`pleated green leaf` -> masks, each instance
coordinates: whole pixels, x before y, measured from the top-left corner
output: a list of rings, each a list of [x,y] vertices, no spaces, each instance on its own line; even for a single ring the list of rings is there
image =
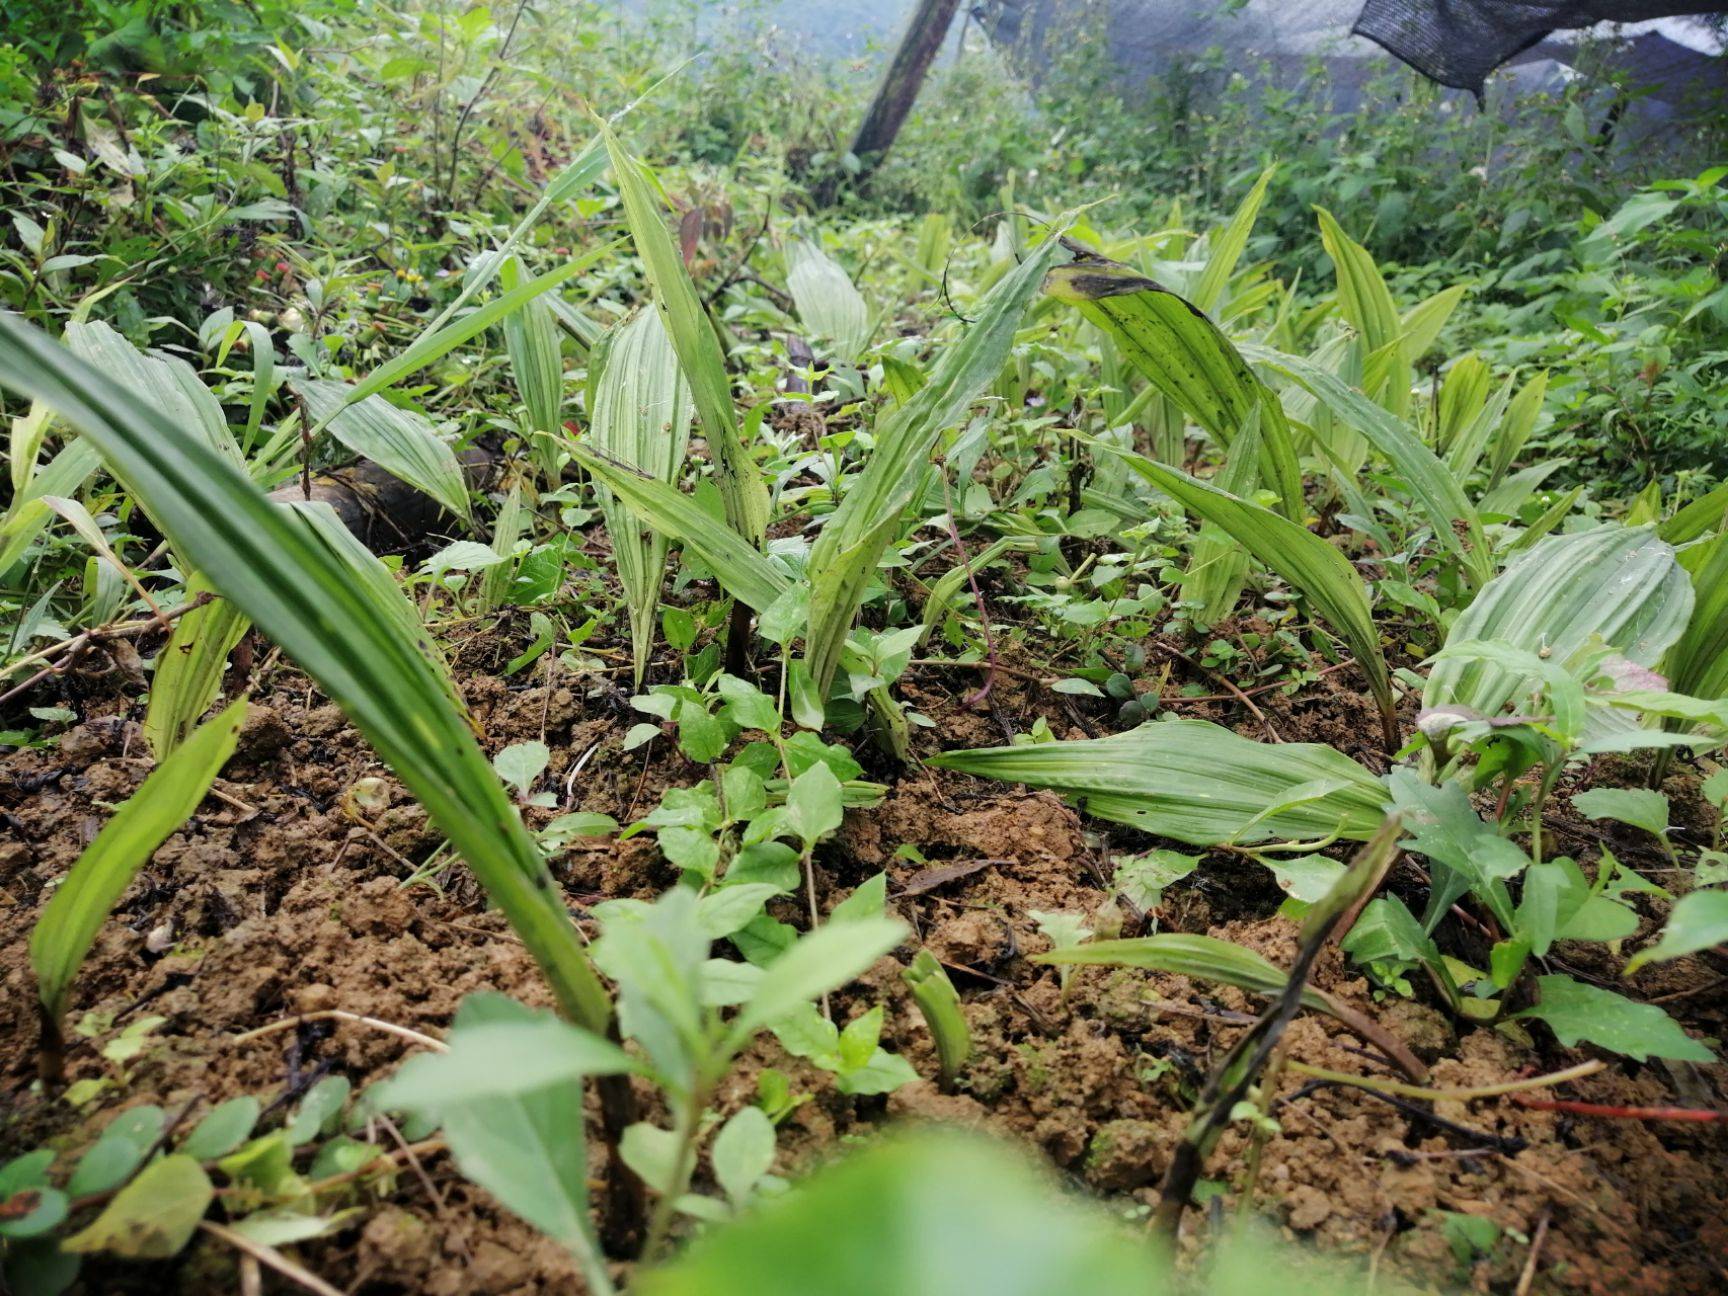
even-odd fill
[[[56,1022],[62,1017],[69,989],[103,922],[137,874],[167,837],[181,826],[202,801],[217,774],[232,753],[247,706],[239,700],[197,731],[152,772],[104,825],[49,900],[32,933],[29,949],[45,1019]]]
[[[1466,285],[1456,285],[1439,291],[1405,312],[1401,320],[1402,335],[1400,346],[1404,359],[1413,364],[1431,348],[1466,292]]]
[[[529,428],[535,434],[534,453],[547,477],[553,472],[562,416],[563,376],[559,325],[546,296],[528,301],[504,318],[503,327],[507,352],[518,391],[526,410]],[[527,279],[518,259],[511,255],[502,264],[500,283],[507,292],[518,287]]]
[[[1383,370],[1381,402],[1396,418],[1405,419],[1410,411],[1411,361],[1402,344],[1404,329],[1396,304],[1374,260],[1364,247],[1350,239],[1329,211],[1317,208],[1323,246],[1334,264],[1337,281],[1337,298],[1340,312],[1362,338],[1369,352],[1386,351],[1388,361]]]
[[[855,362],[869,344],[873,326],[872,312],[844,269],[813,242],[794,239],[787,251],[787,286],[797,308],[799,318],[812,333],[828,342],[830,358],[847,363]]]
[[[1133,471],[1206,521],[1223,530],[1309,602],[1350,647],[1375,696],[1387,726],[1386,740],[1396,747],[1391,718],[1394,706],[1390,680],[1366,584],[1346,557],[1326,541],[1279,514],[1129,450],[1111,446],[1110,452],[1121,457]]]
[[[1402,420],[1395,417],[1333,374],[1307,360],[1259,346],[1245,345],[1242,350],[1247,359],[1290,378],[1366,439],[1379,454],[1389,462],[1428,519],[1437,543],[1460,557],[1473,584],[1481,584],[1492,576],[1495,564],[1477,514],[1455,476]]]
[[[1074,261],[1051,271],[1044,284],[1048,294],[1074,305],[1086,319],[1111,336],[1131,364],[1227,450],[1249,417],[1259,410],[1261,475],[1264,484],[1278,495],[1281,509],[1291,518],[1300,519],[1304,507],[1300,467],[1282,406],[1257,378],[1236,348],[1199,308],[1128,266],[1104,258],[1076,244],[1068,243]]]
[[[1213,312],[1223,303],[1225,291],[1245,249],[1275,170],[1276,165],[1265,168],[1224,227],[1209,237],[1207,245],[1207,261],[1192,291],[1192,303],[1204,312]]]
[[[609,332],[596,349],[589,373],[590,444],[610,459],[675,488],[685,463],[693,414],[689,388],[658,311],[637,311]],[[601,507],[630,618],[635,682],[640,685],[653,647],[671,532],[644,523],[597,477],[597,499]]]
[[[232,465],[243,470],[246,465],[239,445],[228,425],[222,407],[184,360],[170,356],[144,354],[106,322],[69,322],[64,337],[69,349],[167,418],[197,436]]]
[[[1388,798],[1383,785],[1370,771],[1331,747],[1314,744],[1262,744],[1202,720],[1155,721],[1107,738],[946,752],[928,759],[932,765],[1073,795],[1094,815],[1196,845],[1326,836],[1335,832],[1348,839],[1368,840],[1380,825]]]
[[[807,572],[811,591],[805,663],[819,694],[825,696],[870,578],[925,479],[930,455],[943,431],[956,426],[1000,372],[1011,351],[1016,330],[1041,281],[1062,250],[1054,236],[1032,251],[994,286],[977,309],[976,317],[959,339],[943,347],[923,386],[882,418],[874,433],[875,446],[835,512],[825,521],[811,551]]]
[[[1548,372],[1543,369],[1530,378],[1511,401],[1498,427],[1494,430],[1489,448],[1490,486],[1498,485],[1507,475],[1535,429],[1541,414],[1547,388]]]
[[[1724,483],[1681,508],[1659,526],[1659,536],[1670,544],[1679,545],[1699,538],[1721,527],[1728,516],[1728,483]]]
[[[624,150],[609,129],[602,128],[630,234],[653,293],[655,304],[690,387],[695,413],[714,459],[714,473],[731,525],[751,542],[760,544],[769,519],[769,497],[759,470],[743,444],[721,345],[668,229],[646,167]]]
[[[1195,538],[1181,581],[1182,600],[1199,605],[1194,617],[1198,626],[1212,627],[1232,611],[1241,594],[1249,564],[1249,550],[1217,525],[1206,525]],[[1239,497],[1249,495],[1258,481],[1259,421],[1256,414],[1245,423],[1229,457],[1212,482],[1221,491]]]
[[[1593,647],[1604,644],[1639,665],[1654,666],[1685,629],[1693,607],[1693,590],[1671,547],[1657,537],[1654,527],[1605,526],[1581,534],[1552,536],[1531,547],[1479,591],[1449,629],[1447,644],[1494,640],[1565,668]],[[1423,693],[1423,707],[1463,706],[1486,716],[1494,716],[1525,687],[1530,675],[1492,660],[1441,660],[1436,663]]]
[[[190,562],[343,706],[464,857],[546,973],[565,1012],[603,1030],[611,1011],[539,851],[423,649],[405,628],[398,591],[395,610],[294,512],[275,506],[196,433],[173,423],[31,326],[0,314],[0,385],[45,402],[100,450]]]
[[[714,573],[725,592],[756,611],[763,612],[790,587],[790,579],[761,552],[727,524],[708,513],[696,501],[665,482],[602,455],[586,442],[570,442],[571,455],[645,527],[695,552]]]
[[[326,427],[335,438],[355,454],[372,460],[392,475],[430,496],[453,515],[471,521],[468,491],[462,470],[453,450],[423,415],[394,406],[377,394],[355,402],[351,394],[355,389],[339,381],[309,380],[294,383],[294,390],[305,402],[314,424]]]
[[[1680,553],[1679,560],[1689,576],[1696,597],[1686,628],[1665,659],[1664,665],[1672,691],[1706,699],[1728,698],[1728,531]]]
[[[1032,956],[1034,962],[1059,965],[1118,966],[1171,973],[1203,981],[1226,985],[1263,997],[1273,997],[1283,992],[1289,977],[1257,952],[1215,937],[1183,933],[1162,933],[1149,937],[1093,941]],[[1329,1001],[1319,990],[1305,989],[1302,1004],[1312,1010],[1325,1011]]]
[[[43,502],[45,498],[75,496],[100,464],[100,455],[94,447],[82,440],[74,439],[31,476],[24,489],[15,496],[0,523],[0,574],[8,571],[21,557],[54,516],[53,510]]]
[[[167,643],[157,657],[142,732],[159,760],[163,760],[184,742],[220,692],[227,657],[249,627],[251,621],[228,600],[217,598],[177,619]],[[214,590],[204,578],[195,574],[187,580],[185,595],[190,601]]]

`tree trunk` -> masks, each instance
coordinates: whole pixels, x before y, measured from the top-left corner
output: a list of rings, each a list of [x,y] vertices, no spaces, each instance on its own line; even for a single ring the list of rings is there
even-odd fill
[[[851,152],[861,161],[860,179],[868,174],[891,147],[911,109],[956,13],[961,0],[920,0],[853,143]]]

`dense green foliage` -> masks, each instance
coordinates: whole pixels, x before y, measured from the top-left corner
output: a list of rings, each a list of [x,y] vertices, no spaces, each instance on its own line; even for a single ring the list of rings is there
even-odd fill
[[[613,1290],[607,1252],[644,1260],[644,1290],[707,1290],[778,1245],[799,1249],[777,1276],[835,1273],[834,1290],[879,1290],[882,1271],[935,1277],[942,1219],[975,1231],[979,1211],[942,1212],[928,1156],[890,1148],[777,1204],[776,1125],[806,1099],[770,1068],[750,1101],[727,1090],[746,1051],[777,1046],[864,1099],[919,1078],[878,1002],[841,1022],[828,1001],[897,949],[950,1091],[975,1055],[964,997],[896,915],[880,872],[822,912],[815,878],[849,811],[877,804],[919,765],[1053,791],[1124,836],[1108,891],[1147,931],[1116,940],[1084,914],[1032,912],[1062,988],[1086,964],[1160,970],[1269,1002],[1187,1104],[1157,1211],[1171,1237],[1226,1123],[1250,1128],[1257,1151],[1279,1133],[1258,1082],[1297,1012],[1323,1012],[1405,1074],[1397,1093],[1459,1102],[1502,1094],[1429,1090],[1423,1059],[1308,975],[1333,936],[1381,1002],[1416,999],[1447,1020],[1646,1061],[1709,1065],[1717,1055],[1630,978],[1723,943],[1728,720],[1728,203],[1720,121],[1627,149],[1606,129],[1624,89],[1472,108],[1391,71],[1360,112],[1331,112],[1323,78],[1283,93],[1241,69],[1123,94],[1100,47],[1079,38],[1034,90],[984,47],[942,68],[901,143],[866,183],[843,151],[864,74],[803,63],[764,32],[690,52],[677,19],[620,25],[595,6],[113,3],[25,7],[0,44],[0,371],[10,495],[0,518],[0,744],[52,747],[71,718],[62,678],[86,651],[123,640],[155,649],[138,707],[158,769],[73,866],[31,944],[44,1012],[44,1092],[75,1107],[125,1081],[126,1035],[103,1046],[116,1074],[59,1095],[59,1024],[98,931],[149,854],[198,804],[232,750],[244,703],[197,723],[250,669],[224,664],[245,635],[264,635],[346,711],[446,839],[404,885],[465,863],[540,967],[559,1014],[476,993],[422,1055],[364,1094],[322,1081],[287,1116],[224,1104],[188,1133],[134,1108],[63,1174],[50,1147],[0,1167],[0,1263],[21,1290],[55,1292],[83,1253],[166,1259],[199,1229],[267,1252],[347,1227],[344,1190],[378,1164],[373,1120],[390,1112],[572,1254],[592,1292]],[[550,810],[543,740],[485,752],[440,643],[476,622],[510,644],[505,676],[563,673],[592,702],[641,717],[608,745],[682,763],[634,822]],[[1154,931],[1160,894],[1203,867],[1169,841],[1269,872],[1301,927],[1288,967],[1209,935]],[[440,535],[380,563],[323,507],[264,494],[360,456],[443,506]],[[960,751],[905,683],[920,668],[965,672],[981,707],[1004,670],[1059,700],[1086,737],[1022,723],[1003,745]],[[651,838],[672,884],[657,900],[603,898],[580,933],[553,866],[576,838]],[[1043,1264],[1112,1292],[1168,1279],[1169,1261],[1086,1216],[1055,1216]],[[1333,672],[1364,690],[1326,741],[1286,741],[1252,698],[1302,696]],[[1559,806],[1633,830],[1671,887],[1597,846],[1561,856],[1549,826]],[[1617,961],[1627,994],[1550,958],[1561,941]],[[1008,1168],[1002,1213],[1041,1217],[1041,1191]],[[817,1218],[862,1200],[889,1216],[846,1233]],[[471,490],[459,450],[502,465],[496,489]],[[1008,1245],[990,1258],[1026,1287],[1031,1254]],[[1226,706],[1241,732],[1178,711],[1203,699]],[[343,799],[358,824],[378,791],[364,778]],[[1666,928],[1621,958],[1653,903]],[[1587,1064],[1510,1085],[1537,1088],[1601,1068]]]

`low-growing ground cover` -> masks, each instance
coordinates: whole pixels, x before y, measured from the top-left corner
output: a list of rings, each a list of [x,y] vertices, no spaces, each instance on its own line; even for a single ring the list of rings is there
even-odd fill
[[[749,140],[722,168],[641,162],[703,70],[625,77],[660,47],[575,43],[623,89],[517,131],[496,81],[515,28],[475,8],[393,34],[395,59],[457,44],[464,68],[277,46],[239,23],[234,80],[151,142],[68,108],[61,160],[34,117],[12,122],[11,186],[23,196],[0,336],[12,492],[0,528],[10,634],[0,684],[5,1083],[0,1260],[17,1290],[645,1291],[1146,1289],[1162,1282],[1251,1291],[1273,1263],[1320,1290],[1713,1291],[1722,1283],[1724,807],[1728,800],[1728,488],[1721,487],[1722,169],[1639,187],[1626,172],[1507,254],[1483,223],[1428,264],[1383,264],[1353,192],[1294,221],[1313,159],[1266,154],[1222,183],[1217,212],[1038,187],[994,212],[896,209],[897,180],[818,208],[768,140]],[[332,110],[344,89],[298,59],[356,60],[384,91],[344,109],[369,124],[419,105],[438,126],[394,162],[364,135],[295,160],[300,120],[262,106],[267,84]],[[356,459],[442,510],[426,533],[362,545],[311,488]],[[938,1138],[929,1123],[1009,1137],[1094,1205],[1074,1214],[1000,1153]],[[731,104],[743,120],[797,113],[810,82],[786,73]],[[236,210],[261,161],[293,217]],[[213,265],[196,300],[174,276],[201,249]],[[190,146],[243,138],[238,164]],[[251,247],[253,289],[225,258]]]

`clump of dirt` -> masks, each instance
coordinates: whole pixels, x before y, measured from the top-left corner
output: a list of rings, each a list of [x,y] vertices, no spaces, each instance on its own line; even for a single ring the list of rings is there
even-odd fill
[[[145,1013],[165,1018],[141,1055],[117,1068],[86,1043],[70,1054],[71,1079],[109,1079],[100,1101],[79,1111],[31,1092],[34,1018],[26,939],[43,903],[105,817],[146,772],[134,716],[115,698],[50,748],[0,756],[0,1037],[12,1043],[0,1065],[10,1118],[0,1130],[0,1157],[46,1140],[75,1151],[124,1105],[215,1103],[250,1092],[282,1114],[318,1077],[342,1074],[358,1088],[388,1074],[413,1048],[391,1034],[324,1020],[242,1040],[243,1033],[306,1013],[341,1008],[440,1035],[465,994],[487,988],[546,1004],[535,968],[460,864],[437,864],[439,835],[343,717],[289,670],[271,674],[216,792],[153,858],[106,925],[75,987],[73,1018],[93,1011],[115,1032]],[[1261,1005],[1239,992],[1157,972],[1077,967],[1067,980],[1027,957],[1049,948],[1037,914],[1074,913],[1103,935],[1140,924],[1109,892],[1110,852],[1146,842],[1087,823],[1057,797],[925,769],[875,769],[891,786],[878,808],[854,814],[818,858],[818,904],[828,910],[878,871],[915,938],[833,1001],[837,1021],[883,1004],[883,1042],[933,1077],[935,1051],[900,972],[921,943],[936,953],[961,992],[976,1047],[955,1094],[922,1080],[883,1098],[847,1098],[822,1071],[760,1038],[717,1096],[726,1113],[754,1100],[762,1069],[777,1067],[808,1100],[781,1127],[779,1171],[801,1171],[892,1119],[954,1122],[1030,1142],[1079,1184],[1127,1210],[1148,1210],[1201,1084]],[[1419,1284],[1510,1290],[1545,1219],[1539,1289],[1573,1293],[1721,1291],[1728,1244],[1728,1129],[1714,1124],[1607,1121],[1493,1101],[1423,1105],[1285,1074],[1272,1103],[1280,1133],[1264,1142],[1253,1190],[1257,1208],[1293,1238],[1364,1257]],[[512,1293],[580,1291],[568,1258],[434,1156],[357,1204],[368,1208],[338,1235],[297,1249],[308,1266],[348,1292]],[[624,753],[621,736],[637,720],[615,675],[541,666],[517,678],[469,673],[462,684],[490,749],[537,737],[554,753],[541,785],[558,805],[528,811],[534,822],[575,809],[639,818],[664,790],[704,776],[664,742]],[[1330,951],[1315,982],[1396,1034],[1430,1064],[1438,1088],[1477,1086],[1560,1068],[1583,1057],[1522,1032],[1463,1028],[1427,1004],[1375,990]],[[907,704],[938,721],[914,739],[921,748],[1002,743],[1041,716],[1063,738],[1115,727],[1021,675],[999,674],[985,700],[968,704],[983,675],[916,668],[901,684]],[[1215,855],[1145,920],[1152,928],[1214,933],[1288,965],[1297,929],[1275,913],[1283,895],[1257,865]],[[655,896],[676,879],[648,836],[580,841],[554,867],[579,922],[599,898]],[[1722,1069],[1613,1062],[1609,1069],[1566,1088],[1565,1097],[1606,1104],[1724,1106]],[[1297,699],[1257,699],[1282,736],[1373,747],[1372,712],[1338,671]],[[236,1285],[229,1254],[205,1241],[173,1263],[87,1267],[84,1291],[199,1292]],[[1648,969],[1637,982],[1697,1034],[1725,1034],[1728,999],[1716,969],[1684,962]],[[1290,1027],[1288,1058],[1324,1070],[1391,1077],[1385,1063],[1335,1023],[1306,1015]],[[1249,1130],[1229,1129],[1207,1169],[1228,1210],[1248,1191]],[[1445,1223],[1457,1212],[1492,1219],[1504,1240],[1474,1262],[1457,1259]],[[1555,951],[1574,973],[1616,982],[1619,966],[1605,946]],[[383,779],[388,806],[358,820],[344,797],[360,778]],[[1235,702],[1196,706],[1252,735],[1259,725]],[[508,657],[476,643],[461,660],[496,670]],[[1620,858],[1660,864],[1614,832]]]

